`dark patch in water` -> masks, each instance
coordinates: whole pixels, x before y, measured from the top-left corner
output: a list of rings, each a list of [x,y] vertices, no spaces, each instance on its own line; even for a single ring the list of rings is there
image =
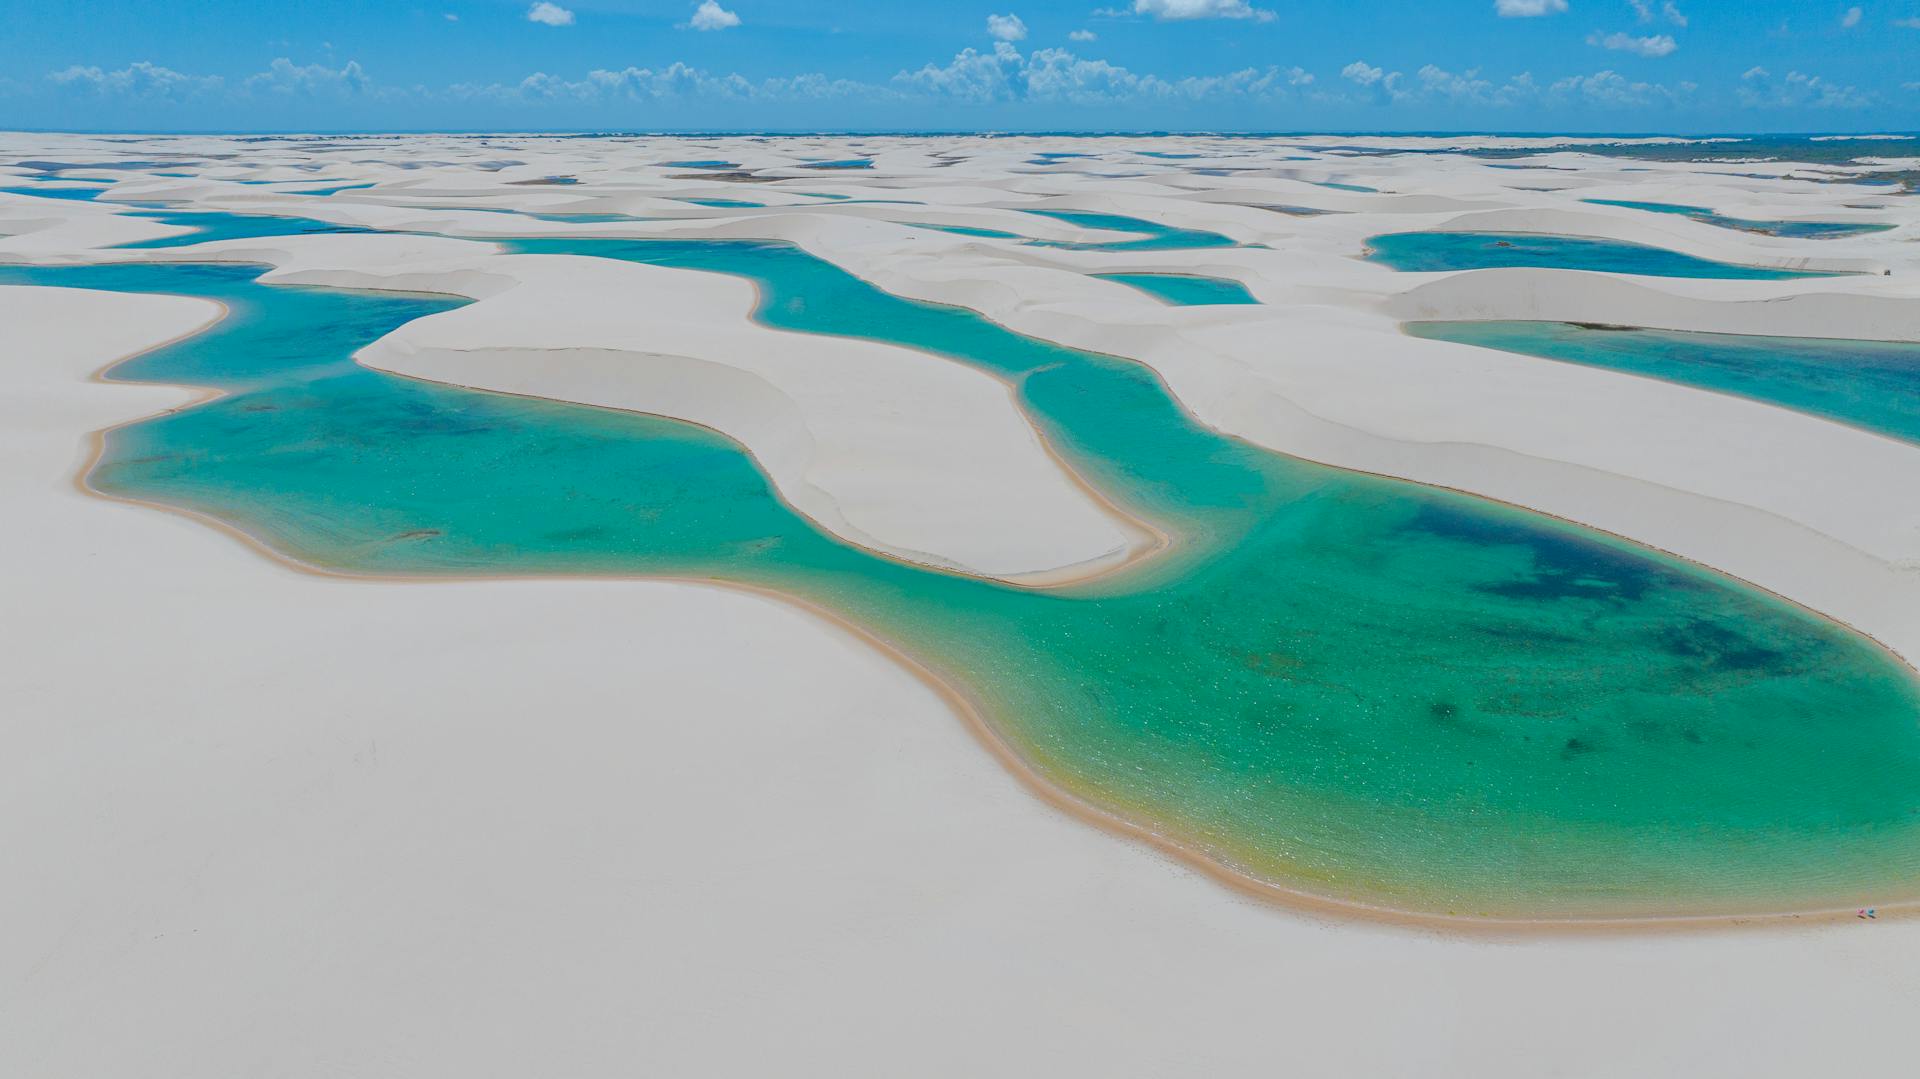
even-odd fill
[[[1699,661],[1716,670],[1740,673],[1777,670],[1787,666],[1788,654],[1757,643],[1749,636],[1710,621],[1694,620],[1682,626],[1665,628],[1659,638],[1661,645],[1672,654]]]
[[[1540,526],[1492,513],[1469,513],[1429,501],[1401,529],[1479,545],[1508,545],[1528,548],[1533,568],[1529,577],[1475,586],[1480,592],[1509,598],[1547,601],[1568,598],[1632,601],[1642,598],[1654,584],[1680,585],[1685,579],[1665,572],[1646,558],[1566,530]]]

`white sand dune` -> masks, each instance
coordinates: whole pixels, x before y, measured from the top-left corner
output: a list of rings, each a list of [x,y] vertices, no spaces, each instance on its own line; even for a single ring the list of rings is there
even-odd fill
[[[267,264],[269,282],[454,294],[484,301],[413,322],[364,350],[357,358],[369,366],[434,381],[663,415],[712,427],[743,443],[794,507],[846,540],[904,559],[978,575],[1042,584],[1092,575],[1156,548],[1159,537],[1108,505],[1056,460],[1013,400],[1011,387],[976,369],[913,350],[771,330],[751,320],[756,290],[735,278],[569,256],[489,256],[490,245],[436,237],[318,235],[218,242],[195,247],[92,254],[129,261],[192,259]]]
[[[1809,179],[1838,172],[1785,165],[1632,163],[1562,151],[1516,164],[1450,156],[1346,157],[1357,143],[1304,139],[1279,148],[1235,140],[1160,140],[1177,162],[1094,140],[625,141],[588,152],[572,141],[421,139],[336,154],[323,140],[274,146],[250,175],[222,157],[219,183],[98,170],[126,200],[165,184],[193,205],[445,234],[783,239],[901,296],[972,308],[1023,333],[1152,365],[1203,423],[1286,453],[1459,489],[1543,510],[1716,566],[1850,623],[1911,659],[1920,655],[1920,526],[1906,500],[1851,498],[1853,489],[1899,489],[1914,464],[1914,447],[1779,409],[1668,384],[1405,337],[1401,319],[1543,318],[1717,332],[1919,340],[1920,209],[1868,187]],[[693,274],[467,254],[445,266],[388,235],[253,241],[116,257],[255,257],[280,265],[275,280],[451,291],[486,301],[400,331],[365,358],[445,381],[672,414],[720,428],[752,448],[792,503],[847,539],[912,559],[1006,578],[1042,580],[1099,571],[1148,546],[1147,536],[1074,486],[1014,418],[1003,391],[980,380],[950,400],[926,387],[970,384],[965,372],[900,351],[758,330],[736,300],[681,320],[619,316],[642,277],[663,295],[720,297],[728,287]],[[1858,271],[1842,278],[1700,282],[1534,269],[1403,275],[1357,258],[1378,232],[1446,228],[1570,232],[1755,265]],[[1128,215],[1223,234],[1244,247],[1114,251],[1050,247],[929,230],[922,225],[986,228],[1042,240],[1101,244],[1132,237],[1025,212],[1038,208]],[[1596,192],[1809,219],[1873,220],[1893,231],[1818,241],[1782,239],[1581,200]],[[99,206],[18,198],[43,217],[0,247],[37,260],[100,259],[100,244],[133,228]],[[1125,271],[1202,273],[1239,280],[1265,303],[1259,308],[1176,309],[1088,274]],[[375,185],[322,198],[286,194],[278,182],[300,171]],[[34,152],[55,158],[129,152],[48,135]],[[787,166],[873,154],[873,170],[811,171]],[[543,266],[560,288],[522,290],[514,267]],[[755,364],[760,342],[777,340],[804,363]],[[533,218],[527,212],[641,213],[589,222]],[[768,203],[766,207],[698,207],[684,199],[716,196]],[[178,140],[179,154],[212,153],[219,140]],[[1302,218],[1264,208],[1291,204],[1338,212]],[[739,168],[708,173],[671,162],[730,161]],[[420,338],[461,328],[451,348]],[[1063,144],[1088,157],[1037,159]],[[857,370],[860,404],[842,390]],[[1361,182],[1380,194],[1324,187]],[[746,173],[772,182],[715,182]]]
[[[1839,1068],[1886,1074],[1905,1066],[1907,1020],[1920,1000],[1920,921],[1683,934],[1468,939],[1322,920],[1249,902],[1139,846],[1091,830],[1035,800],[965,733],[940,696],[834,625],[764,598],[669,582],[361,583],[293,573],[196,521],[82,495],[70,481],[88,454],[84,433],[186,401],[182,390],[84,382],[105,361],[201,325],[214,311],[193,300],[8,287],[0,295],[12,362],[0,367],[5,500],[30,527],[0,532],[8,574],[0,672],[0,843],[17,886],[0,891],[0,1073],[193,1079],[234,1074],[466,1076],[665,1074],[1165,1075],[1267,1072],[1278,1058],[1310,1074],[1800,1076]]]
[[[11,509],[0,652],[0,849],[22,886],[0,890],[0,1075],[229,1075],[1242,1074],[1284,1066],[1311,1074],[1532,1076],[1899,1074],[1920,989],[1920,923],[1909,919],[1685,934],[1463,937],[1330,921],[1245,900],[1146,849],[1068,820],[1023,789],[970,737],[940,696],[849,632],[776,600],[669,581],[356,582],[297,573],[198,521],[82,494],[88,432],[189,401],[187,390],[85,382],[105,362],[205,324],[212,305],[181,299],[0,287],[8,362],[0,367],[0,492]],[[1143,540],[1052,460],[996,379],[911,350],[810,338],[753,325],[751,289],[729,278],[568,257],[503,255],[484,238],[512,234],[735,237],[789,240],[895,294],[970,307],[1020,332],[1148,363],[1202,422],[1287,453],[1494,496],[1649,542],[1772,588],[1920,657],[1920,517],[1909,498],[1916,448],[1785,410],[1643,379],[1404,336],[1403,319],[1544,318],[1776,335],[1918,340],[1920,203],[1787,167],[1626,163],[1563,151],[1510,170],[1459,157],[1352,157],[1335,147],[1432,140],[1016,139],[597,141],[415,137],[333,144],[323,137],[236,147],[225,139],[5,135],[0,160],[179,160],[184,179],[97,168],[115,187],[99,204],[0,194],[0,261],[220,259],[267,262],[278,283],[453,292],[477,303],[402,327],[360,358],[412,376],[684,417],[739,439],[801,510],[851,542],[1004,577],[1098,569]],[[1502,226],[1558,227],[1754,264],[1875,267],[1891,275],[1769,282],[1704,282],[1528,270],[1402,275],[1358,259],[1367,237],[1394,230]],[[108,246],[178,233],[120,205],[163,190],[191,205],[470,237],[323,235],[115,253]],[[1021,212],[1032,207],[1118,213],[1221,233],[1249,247],[1168,251],[1059,250],[913,227],[954,224],[1085,243],[1125,238]],[[1641,197],[1769,217],[1884,221],[1893,232],[1788,242],[1576,201]],[[1193,272],[1241,280],[1265,306],[1175,309],[1088,273]],[[665,163],[707,158],[778,171],[778,183],[726,182]],[[583,224],[476,211],[603,212],[618,206],[661,219]],[[283,181],[376,184],[325,198],[286,194]],[[799,164],[875,152],[874,169],[828,173]],[[696,208],[682,198],[742,198],[769,208]],[[1035,167],[1053,149],[1095,156]],[[1296,218],[1264,204],[1342,211]]]

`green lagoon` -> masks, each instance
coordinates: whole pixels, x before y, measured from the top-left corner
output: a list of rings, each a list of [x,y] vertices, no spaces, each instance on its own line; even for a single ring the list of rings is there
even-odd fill
[[[1714,334],[1524,321],[1413,322],[1404,327],[1413,336],[1456,342],[1651,377],[1786,407],[1920,444],[1920,344]]]
[[[1703,207],[1643,201],[1602,199],[1585,199],[1586,203],[1641,210],[1651,213],[1684,216],[1693,220],[1723,228],[1789,238],[1814,239],[1827,239],[1889,231],[1895,226],[1889,224],[1788,220],[1756,220],[1725,216]]]
[[[1719,262],[1647,245],[1569,236],[1511,233],[1441,232],[1406,232],[1375,236],[1368,240],[1368,259],[1401,271],[1426,272],[1511,267],[1570,269],[1667,277],[1772,280],[1834,275]]]
[[[1258,300],[1239,281],[1198,275],[1159,273],[1107,273],[1093,276],[1130,286],[1174,306],[1237,305],[1259,304]]]
[[[828,609],[898,645],[970,699],[996,733],[1050,783],[1237,871],[1284,889],[1396,910],[1468,917],[1570,919],[1848,908],[1920,895],[1920,689],[1910,671],[1860,637],[1751,588],[1609,537],[1481,500],[1293,460],[1201,428],[1143,366],[1021,337],[964,310],[898,300],[787,244],[526,239],[516,249],[634,260],[745,277],[760,285],[760,319],[795,331],[876,339],[932,350],[1011,379],[1022,406],[1072,466],[1119,504],[1181,538],[1171,552],[1074,588],[1032,590],[918,567],[847,545],[792,511],[738,445],[704,428],[653,417],[441,387],[357,367],[351,353],[408,320],[450,308],[455,300],[256,284],[257,268],[199,265],[0,267],[0,282],[201,295],[229,304],[232,316],[206,333],[119,365],[114,378],[218,386],[227,397],[112,431],[90,482],[105,493],[191,509],[231,523],[293,558],[354,573],[656,575],[708,579],[780,592]],[[643,686],[635,686],[635,722],[647,722]]]

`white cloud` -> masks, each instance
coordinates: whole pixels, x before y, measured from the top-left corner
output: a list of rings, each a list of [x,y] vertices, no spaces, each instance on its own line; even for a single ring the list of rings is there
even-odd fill
[[[578,81],[538,72],[512,84],[460,84],[448,88],[442,96],[456,100],[489,100],[507,104],[530,106],[571,103],[652,102],[695,98],[720,101],[816,100],[857,96],[870,101],[890,96],[884,88],[811,74],[752,81],[736,74],[713,75],[679,62],[658,70],[630,67],[616,71],[597,68]]]
[[[1495,0],[1494,7],[1498,16],[1505,18],[1517,18],[1538,17],[1565,12],[1569,9],[1567,0]]]
[[[741,20],[737,14],[724,8],[715,0],[702,0],[686,25],[698,31],[717,31],[741,25]]]
[[[1298,67],[1249,68],[1220,75],[1166,79],[1152,74],[1141,74],[1103,60],[1082,58],[1065,49],[1041,49],[1025,57],[1009,42],[997,42],[990,53],[966,48],[947,65],[927,65],[916,71],[902,71],[892,80],[895,91],[916,96],[935,96],[972,104],[1028,100],[1094,105],[1147,101],[1188,102],[1207,100],[1298,100],[1299,88],[1312,84],[1314,75]]]
[[[1666,0],[1662,8],[1663,15],[1668,22],[1678,27],[1685,28],[1690,24],[1686,15],[1679,10],[1672,0]]]
[[[1548,87],[1547,97],[1550,103],[1565,103],[1611,108],[1645,107],[1656,104],[1674,104],[1693,89],[1692,84],[1682,83],[1677,91],[1660,84],[1632,81],[1610,70],[1604,70],[1590,75],[1569,77],[1556,81]]]
[[[1893,26],[1912,29],[1920,29],[1920,16],[1893,20]]]
[[[1133,0],[1132,10],[1105,9],[1094,12],[1105,16],[1133,14],[1150,16],[1161,21],[1178,21],[1208,19],[1252,19],[1262,22],[1272,21],[1276,16],[1271,10],[1253,8],[1247,0]]]
[[[1587,44],[1617,51],[1623,51],[1649,58],[1665,57],[1675,51],[1678,45],[1670,35],[1659,35],[1636,37],[1623,32],[1616,32],[1604,35],[1594,31],[1587,39]]]
[[[1036,51],[1020,73],[1025,89],[1025,97],[1036,100],[1091,104],[1127,99],[1142,95],[1158,96],[1167,93],[1167,84],[1152,76],[1139,76],[1125,68],[1102,60],[1083,59],[1061,48]]]
[[[373,81],[355,60],[337,69],[319,64],[297,65],[285,56],[274,60],[267,68],[230,85],[220,76],[194,76],[142,61],[112,72],[96,67],[75,66],[49,74],[48,80],[61,88],[90,92],[102,96],[134,98],[156,101],[202,101],[217,93],[230,98],[252,98],[257,97],[346,99],[374,93]]]
[[[1853,28],[1859,25],[1863,16],[1863,11],[1859,6],[1849,7],[1841,18],[1840,23],[1843,28]]]
[[[248,77],[241,86],[246,93],[269,93],[282,96],[312,97],[327,96],[354,96],[366,93],[372,87],[372,81],[356,61],[349,61],[343,68],[336,70],[319,64],[295,65],[286,57],[274,59],[267,70]]]
[[[1361,86],[1372,86],[1383,78],[1384,73],[1381,68],[1368,65],[1363,61],[1358,60],[1344,67],[1341,73],[1342,77]]]
[[[1840,86],[1826,81],[1821,77],[1790,70],[1784,79],[1775,80],[1766,68],[1755,66],[1743,74],[1738,96],[1743,105],[1754,108],[1864,108],[1874,103],[1874,95],[1851,86]]]
[[[991,53],[981,53],[970,47],[962,50],[949,64],[939,67],[929,64],[914,72],[901,72],[894,77],[895,85],[970,102],[986,102],[1017,97],[1013,77],[1023,59],[1009,43],[999,42]]]
[[[443,13],[443,17],[446,21],[453,22],[459,22],[459,15],[454,13]]]
[[[998,41],[1010,42],[1024,40],[1027,35],[1027,28],[1023,21],[1015,14],[1000,15],[996,14],[989,14],[986,20],[987,30],[990,37]]]
[[[75,92],[135,96],[196,110],[209,100],[322,100],[380,102],[483,102],[515,109],[615,108],[624,104],[657,105],[692,102],[739,105],[839,100],[910,105],[934,99],[963,104],[1053,103],[1091,108],[1137,105],[1183,106],[1206,102],[1318,103],[1394,107],[1427,103],[1459,109],[1496,109],[1531,103],[1552,107],[1627,109],[1678,105],[1697,89],[1690,84],[1664,85],[1630,81],[1609,70],[1540,85],[1527,73],[1496,83],[1472,69],[1457,73],[1428,63],[1409,75],[1357,60],[1343,68],[1335,85],[1325,87],[1300,66],[1249,68],[1212,75],[1167,78],[1051,47],[1025,56],[1012,42],[1001,41],[984,50],[965,49],[948,63],[904,72],[879,85],[810,74],[758,79],[706,72],[678,62],[662,68],[597,69],[575,78],[538,72],[511,83],[380,87],[355,63],[298,65],[283,58],[249,78],[229,83],[141,63],[116,72],[76,67],[48,76],[50,84]],[[1743,99],[1755,104],[1845,105],[1869,96],[1796,73],[1777,84],[1758,68],[1742,84]]]
[[[574,15],[572,11],[545,0],[540,0],[527,9],[526,20],[554,27],[568,26],[574,24]]]
[[[1097,39],[1097,34],[1089,30],[1083,29],[1071,31],[1068,35],[1069,40],[1082,43],[1091,42]]]
[[[168,101],[180,100],[220,89],[224,81],[218,76],[193,76],[141,60],[119,70],[108,71],[96,66],[73,66],[47,75],[50,81],[61,87],[88,91],[103,96],[119,96]]]

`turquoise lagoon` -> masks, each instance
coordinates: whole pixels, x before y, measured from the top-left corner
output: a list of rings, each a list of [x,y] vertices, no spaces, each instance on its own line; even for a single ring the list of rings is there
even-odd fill
[[[1653,246],[1578,237],[1515,233],[1409,232],[1378,235],[1368,240],[1368,258],[1397,270],[1424,272],[1509,267],[1556,268],[1668,277],[1768,280],[1830,275],[1717,262]]]
[[[1178,306],[1258,304],[1258,300],[1239,281],[1196,275],[1161,273],[1110,273],[1093,275],[1102,279],[1124,284],[1149,294],[1169,304]]]
[[[1137,238],[1103,242],[1058,241],[1033,239],[1009,231],[967,226],[909,223],[914,227],[980,238],[1018,240],[1030,246],[1076,250],[1115,252],[1188,249],[1229,246],[1235,246],[1235,241],[1218,233],[1167,226],[1137,217],[1092,212],[1031,210],[1026,212],[1086,228],[1131,233]]]
[[[1831,419],[1920,444],[1920,344],[1711,334],[1522,321],[1410,322],[1405,330],[1419,337],[1457,342],[1635,374],[1754,399]]]
[[[1228,237],[1208,231],[1182,228],[1131,216],[1092,212],[1031,210],[1027,212],[1086,228],[1135,233],[1139,239],[1107,242],[1028,241],[1034,245],[1085,250],[1112,251],[1164,250],[1233,246],[1236,242]]]
[[[210,296],[232,313],[207,333],[120,364],[114,378],[220,386],[228,396],[112,431],[90,482],[105,493],[186,508],[229,522],[296,559],[356,573],[670,575],[773,590],[831,610],[897,644],[968,698],[994,732],[1049,783],[1262,883],[1335,900],[1440,915],[1560,919],[1839,908],[1911,898],[1920,890],[1920,700],[1911,672],[1858,636],[1750,588],[1609,537],[1480,500],[1284,458],[1200,427],[1144,367],[1019,336],[964,310],[898,300],[786,244],[528,239],[520,250],[576,253],[739,275],[760,285],[759,317],[776,327],[922,346],[1009,378],[1029,415],[1070,464],[1124,507],[1181,537],[1174,549],[1120,573],[1064,589],[1033,590],[926,569],[846,545],[789,509],[740,447],[715,433],[670,420],[420,383],[355,366],[351,352],[407,321],[452,306],[446,299],[257,285],[252,268],[192,264],[0,269],[0,281]]]
[[[1808,221],[1756,220],[1728,217],[1706,208],[1686,205],[1626,200],[1586,199],[1587,203],[1642,210],[1646,212],[1681,216],[1718,227],[1790,238],[1823,239],[1888,231],[1895,227],[1889,224]]]

